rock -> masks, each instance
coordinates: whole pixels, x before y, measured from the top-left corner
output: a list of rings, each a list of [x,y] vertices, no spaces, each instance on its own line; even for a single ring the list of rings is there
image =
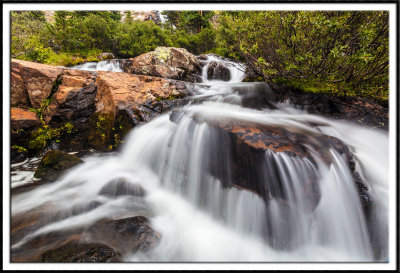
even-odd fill
[[[123,178],[118,178],[112,180],[103,186],[99,192],[99,195],[103,195],[111,197],[115,197],[127,195],[133,196],[142,197],[146,194],[143,188],[139,185],[131,183],[125,179]]]
[[[76,156],[60,151],[48,151],[43,157],[34,175],[35,178],[40,178],[44,181],[52,182],[56,180],[67,170],[73,167],[78,164],[84,162]]]
[[[104,151],[116,146],[130,129],[140,123],[148,121],[163,112],[171,109],[181,103],[180,99],[190,94],[184,82],[163,78],[117,72],[107,72],[103,71],[93,72],[61,68],[28,62],[15,60],[12,64],[14,68],[13,87],[15,104],[23,105],[25,109],[29,107],[29,92],[23,87],[26,85],[25,68],[35,67],[37,73],[30,73],[29,82],[36,82],[34,76],[38,77],[37,81],[43,81],[45,75],[49,74],[48,81],[53,81],[50,88],[44,97],[50,100],[48,107],[42,104],[43,119],[52,129],[64,127],[67,123],[72,125],[72,129],[67,133],[63,132],[59,140],[57,149],[72,151],[82,150],[92,148]],[[18,144],[18,137],[12,140]],[[27,95],[26,100],[23,99],[23,94]],[[52,78],[49,72],[54,72]]]
[[[95,100],[97,92],[97,88],[95,84],[96,80],[96,73],[94,72],[66,69],[61,78],[61,84],[60,84],[52,97],[52,101],[44,113],[44,118],[45,122],[54,128],[61,127],[67,123],[72,124],[72,127],[75,134],[64,134],[61,139],[61,149],[68,149],[79,150],[87,148],[88,144],[87,141],[89,130],[93,125],[89,122],[96,109]]]
[[[309,162],[318,170],[318,165],[314,158],[322,159],[328,165],[332,164],[332,158],[328,148],[334,149],[343,156],[353,176],[355,185],[360,193],[360,199],[366,209],[370,206],[370,197],[364,181],[360,180],[359,174],[355,170],[355,163],[353,155],[348,147],[340,140],[334,137],[286,127],[269,126],[257,123],[226,118],[213,119],[194,114],[193,122],[199,123],[206,122],[214,130],[210,133],[215,137],[215,143],[225,143],[221,145],[217,145],[211,149],[210,161],[209,165],[212,175],[219,179],[225,188],[234,186],[249,190],[259,195],[268,203],[273,199],[282,204],[286,204],[290,201],[282,190],[283,181],[278,166],[277,155],[282,154],[297,161]],[[312,212],[318,204],[321,196],[316,172],[311,167],[303,176],[298,178],[302,185],[306,209]],[[184,110],[175,110],[170,114],[170,119],[178,123],[184,114]]]
[[[11,119],[10,123],[11,135],[11,146],[16,145],[24,147],[28,147],[29,141],[30,141],[31,133],[39,127],[40,123],[39,119],[36,114],[30,111],[24,109],[12,107],[11,110]]]
[[[135,20],[143,22],[146,21],[154,21],[155,23],[159,23],[160,21],[159,15],[158,14],[156,10],[152,10],[154,11],[130,11],[132,21],[133,20]],[[121,11],[121,15],[122,15],[121,21],[125,22],[127,20],[126,16],[125,11]]]
[[[165,47],[157,47],[154,51],[146,53],[128,60],[131,62],[128,65],[127,70],[131,73],[135,74],[155,76],[165,78],[194,82],[196,78],[195,74],[200,72],[201,66],[196,57],[185,49],[181,48]]]
[[[138,251],[146,251],[155,246],[161,238],[159,233],[155,231],[149,226],[148,219],[142,216],[136,216],[128,218],[116,220],[101,220],[97,222],[86,231],[90,233],[90,240],[93,241],[100,242],[109,246],[121,253],[125,253],[129,252],[132,253]]]
[[[120,261],[118,253],[115,252],[115,250],[105,245],[93,243],[93,244],[86,243],[80,244],[74,241],[66,244],[58,248],[49,250],[43,253],[41,262],[62,263],[69,263],[73,262],[77,263],[100,262],[118,262]]]
[[[48,98],[52,92],[54,84],[59,76],[64,70],[64,68],[31,62],[14,59],[12,59],[11,64],[12,69],[11,74],[11,105],[27,109],[28,107],[40,108],[44,100]]]
[[[213,80],[215,79],[219,80],[228,81],[230,80],[230,72],[229,68],[228,68],[221,63],[220,62],[212,61],[211,61],[208,67],[207,73],[207,77],[209,80]]]
[[[149,225],[148,219],[142,216],[133,217],[114,220],[110,219],[102,219],[86,227],[80,227],[69,229],[63,229],[40,234],[31,238],[17,247],[11,248],[11,262],[120,262],[123,254],[139,251],[147,251],[156,245],[160,239],[160,234],[152,229]],[[49,210],[43,210],[42,213],[28,213],[25,217],[21,217],[19,222],[13,219],[11,236],[11,240],[14,244],[45,225],[52,215],[48,215]]]
[[[104,60],[115,59],[115,58],[114,54],[109,52],[104,52],[106,53],[101,53],[97,58],[97,59],[102,60]]]
[[[377,128],[381,128],[387,130],[389,124],[388,120],[389,116],[387,106],[366,98],[337,96],[324,94],[305,93],[292,88],[278,85],[274,83],[270,83],[271,88],[276,92],[281,102],[286,101],[298,108],[303,109],[310,113],[320,114],[335,119],[345,119],[363,126]]]

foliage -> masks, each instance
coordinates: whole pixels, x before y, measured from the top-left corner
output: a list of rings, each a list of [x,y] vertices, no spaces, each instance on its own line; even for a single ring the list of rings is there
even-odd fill
[[[220,15],[217,36],[219,44],[219,51],[230,57],[243,59],[268,81],[273,81],[285,79],[288,84],[295,79],[302,81],[301,86],[313,86],[314,82],[319,82],[321,86],[328,87],[338,90],[345,95],[349,93],[378,98],[387,96],[388,84],[388,13],[383,11],[293,11],[289,12],[273,11],[257,11],[253,12],[225,12]]]
[[[53,127],[45,123],[43,119],[44,112],[45,112],[48,106],[51,102],[51,98],[44,100],[40,108],[30,108],[30,111],[36,113],[40,121],[40,127],[33,132],[32,132],[30,141],[28,146],[29,150],[40,151],[44,149],[47,145],[48,141],[55,139],[58,143],[60,137],[65,134],[70,134],[74,133],[73,127],[72,123],[68,122],[62,126],[57,128],[53,128]]]
[[[182,30],[189,34],[198,33],[203,29],[211,27],[210,20],[215,13],[212,11],[163,11],[163,14],[168,17],[167,25],[176,27],[178,30]]]
[[[318,89],[344,95],[358,95],[377,98],[388,98],[388,12],[384,11],[199,11],[163,11],[168,17],[167,23],[160,26],[151,21],[143,22],[130,20],[130,11],[124,14],[128,19],[121,23],[121,15],[115,11],[55,11],[53,22],[46,22],[43,11],[19,11],[11,13],[11,57],[57,65],[71,66],[91,60],[98,61],[98,56],[103,52],[111,52],[118,58],[129,58],[153,50],[159,46],[170,46],[186,48],[190,53],[199,54],[212,52],[222,56],[244,61],[264,80],[284,83],[303,90]]]
[[[154,50],[158,46],[173,46],[169,35],[169,32],[162,29],[153,22],[147,21],[149,22],[126,22],[119,24],[114,35],[115,43],[116,48],[114,52],[121,57],[131,57],[139,55],[146,52]]]

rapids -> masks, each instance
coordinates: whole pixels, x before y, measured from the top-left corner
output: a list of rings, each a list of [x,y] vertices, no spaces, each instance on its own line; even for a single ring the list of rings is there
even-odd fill
[[[201,104],[190,103],[180,109],[179,118],[172,120],[170,111],[132,130],[118,153],[83,157],[84,163],[72,169],[56,182],[13,196],[11,210],[13,215],[21,215],[35,208],[45,207],[52,215],[62,215],[33,231],[13,244],[12,249],[24,248],[25,244],[37,236],[89,225],[100,219],[107,218],[117,219],[139,215],[147,217],[152,228],[161,234],[161,238],[158,244],[150,250],[124,254],[123,261],[206,262],[339,262],[384,261],[388,259],[387,243],[388,207],[388,134],[383,131],[360,127],[347,121],[330,119],[299,110],[288,104],[273,102],[273,93],[267,85],[259,83],[241,83],[244,76],[243,68],[238,64],[210,56],[202,71],[203,82],[192,85],[197,97],[205,98]],[[268,150],[264,156],[262,173],[258,174],[261,180],[272,184],[290,204],[286,206],[275,197],[265,201],[259,194],[232,186],[235,178],[231,166],[232,155],[230,148],[215,128],[207,122],[198,122],[199,118],[206,120],[236,120],[270,126],[276,126],[309,135],[323,134],[338,138],[348,146],[355,158],[355,169],[365,181],[374,204],[368,226],[351,172],[345,160],[332,147],[321,147],[331,157],[331,164],[327,164],[311,146],[307,148],[312,158],[302,158]],[[104,185],[115,178],[123,178],[130,183],[141,186],[147,194],[143,197],[127,196],[112,198],[98,194]],[[315,209],[310,211],[302,185],[310,173],[317,178],[321,197]],[[228,82],[207,79],[207,69],[210,60],[222,62],[229,68],[231,76]],[[250,94],[257,94],[261,92],[271,97],[267,107],[245,107]],[[82,64],[79,69],[103,70],[112,63]],[[372,226],[375,231],[374,245],[370,240],[368,228]],[[92,201],[101,204],[90,210],[86,209]],[[11,183],[21,183],[20,177]]]

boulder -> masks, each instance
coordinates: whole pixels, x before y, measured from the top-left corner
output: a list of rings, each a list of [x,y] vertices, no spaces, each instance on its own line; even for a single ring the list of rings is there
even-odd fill
[[[113,53],[107,52],[103,52],[105,53],[101,53],[97,58],[97,59],[102,60],[116,59],[115,58],[115,57]]]
[[[133,217],[115,220],[101,220],[92,225],[86,232],[89,232],[91,241],[99,242],[107,245],[122,253],[141,251],[146,251],[155,246],[159,241],[161,237],[159,233],[155,231],[149,226],[149,222],[147,218],[142,216]]]
[[[200,73],[201,66],[196,57],[185,49],[181,48],[165,47],[157,47],[154,51],[143,54],[134,58],[129,59],[128,67],[126,68],[129,73],[144,75],[155,76],[159,77],[192,82],[196,81],[196,73]]]
[[[207,72],[207,76],[208,80],[212,80],[216,79],[218,80],[229,81],[231,76],[230,75],[230,70],[223,64],[219,62],[213,61],[211,61],[208,66]]]
[[[159,233],[155,231],[150,227],[148,219],[142,216],[138,216],[120,219],[103,219],[91,224],[86,227],[76,227],[76,228],[46,232],[30,238],[26,236],[47,224],[53,215],[48,215],[49,211],[45,212],[32,214],[28,212],[28,215],[21,216],[18,222],[13,219],[11,235],[11,240],[14,244],[24,238],[29,238],[19,246],[11,248],[11,262],[66,262],[121,262],[124,254],[139,251],[147,251],[158,244],[161,237]]]
[[[11,146],[15,145],[24,147],[28,146],[32,132],[37,129],[40,125],[39,119],[35,113],[25,109],[12,107],[11,110],[11,119],[10,123],[11,135]]]
[[[89,143],[94,147],[98,149],[108,143],[113,136],[111,135],[113,126],[115,130],[114,135],[117,134],[122,137],[132,128],[138,124],[148,121],[154,117],[170,109],[175,105],[175,100],[186,96],[189,92],[185,84],[176,81],[154,77],[124,73],[120,73],[99,71],[96,81],[97,93],[95,100],[96,106],[96,111],[91,120],[91,132],[89,136]],[[97,126],[99,120],[101,127]]]
[[[273,199],[284,205],[290,201],[282,190],[283,181],[278,166],[277,156],[283,154],[287,157],[300,162],[309,162],[318,170],[316,158],[322,159],[328,166],[332,163],[332,158],[328,148],[334,149],[343,156],[353,176],[355,185],[359,192],[363,207],[367,208],[371,206],[369,193],[365,183],[355,170],[355,163],[353,155],[348,147],[340,140],[334,137],[315,133],[305,130],[265,125],[257,123],[228,118],[215,119],[193,114],[193,123],[207,123],[213,131],[211,132],[215,137],[215,143],[225,143],[209,149],[211,153],[209,167],[213,176],[219,179],[225,188],[234,186],[251,191],[262,197],[267,204]],[[318,204],[321,196],[316,172],[311,167],[302,177],[298,177],[302,185],[306,209],[312,212]],[[174,110],[169,117],[174,122],[178,122],[184,114],[184,110]]]
[[[56,180],[67,170],[73,167],[78,164],[84,162],[74,155],[69,154],[61,151],[48,151],[43,157],[34,175],[35,178],[39,178],[43,181],[51,182]]]
[[[55,82],[65,69],[60,67],[13,59],[12,58],[11,65],[11,105],[27,109],[28,107],[40,108],[44,100],[48,98],[52,92]]]

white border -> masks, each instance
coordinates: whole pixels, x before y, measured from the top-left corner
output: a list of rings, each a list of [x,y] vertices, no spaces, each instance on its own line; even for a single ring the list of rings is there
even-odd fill
[[[296,270],[364,270],[394,270],[396,266],[396,238],[396,182],[396,128],[397,124],[396,115],[396,82],[397,78],[396,69],[396,35],[397,31],[396,16],[396,4],[305,4],[301,3],[293,4],[238,4],[234,3],[216,4],[205,3],[201,4],[166,4],[156,3],[157,9],[162,10],[194,10],[198,9],[207,10],[293,10],[294,5],[297,10],[388,10],[390,14],[389,22],[390,26],[390,53],[389,58],[390,62],[389,73],[390,82],[389,119],[389,174],[390,179],[389,188],[389,213],[390,217],[389,230],[389,263],[275,263],[135,263],[113,264],[23,264],[10,263],[9,236],[10,217],[9,212],[9,186],[8,182],[10,178],[9,167],[9,149],[10,145],[9,138],[9,103],[10,99],[9,92],[9,72],[10,66],[9,43],[10,39],[9,26],[9,11],[14,10],[139,10],[154,10],[155,4],[71,4],[67,3],[49,4],[24,4],[3,4],[3,142],[3,248],[3,269],[8,270],[126,270],[169,270],[173,269],[178,270],[188,269],[197,270]]]

